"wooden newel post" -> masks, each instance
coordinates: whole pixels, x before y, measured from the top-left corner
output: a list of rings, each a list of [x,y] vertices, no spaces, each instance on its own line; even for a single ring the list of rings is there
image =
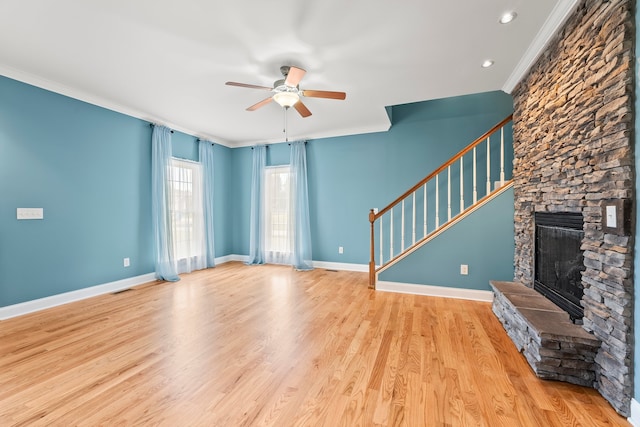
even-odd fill
[[[374,230],[375,214],[373,209],[371,209],[369,214],[370,230],[370,251],[369,274],[369,288],[375,289],[375,255],[374,234]]]

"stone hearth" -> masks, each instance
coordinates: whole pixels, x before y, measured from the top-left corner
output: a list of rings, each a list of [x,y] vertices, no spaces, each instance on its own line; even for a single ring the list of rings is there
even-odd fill
[[[513,282],[491,281],[491,286],[494,292],[493,310],[517,348],[522,352],[531,367],[539,378],[563,381],[584,386],[593,387],[596,378],[594,361],[601,342],[581,327],[571,322],[568,314],[537,292],[518,283]]]

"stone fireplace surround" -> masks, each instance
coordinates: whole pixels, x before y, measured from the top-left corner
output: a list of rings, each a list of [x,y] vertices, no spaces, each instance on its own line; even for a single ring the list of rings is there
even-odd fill
[[[634,2],[630,0],[583,0],[561,30],[513,92],[514,102],[514,127],[515,269],[515,283],[532,288],[534,277],[534,212],[580,212],[584,218],[584,236],[582,247],[586,269],[582,276],[584,295],[581,303],[584,308],[583,329],[601,342],[594,359],[594,386],[621,415],[628,416],[633,389],[632,363],[633,357],[633,244],[635,225],[626,236],[604,232],[601,205],[604,200],[634,200],[633,115]]]

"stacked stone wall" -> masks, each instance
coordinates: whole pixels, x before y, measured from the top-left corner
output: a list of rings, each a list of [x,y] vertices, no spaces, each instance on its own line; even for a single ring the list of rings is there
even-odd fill
[[[583,214],[585,235],[582,244],[586,269],[583,274],[584,296],[582,302],[585,312],[583,327],[603,343],[596,357],[596,388],[621,414],[628,415],[632,395],[633,307],[632,253],[635,228],[622,235],[604,232],[601,203],[608,199],[634,200],[633,109],[634,20],[632,0],[583,0],[560,32],[514,91],[514,120],[515,270],[515,280],[532,287],[534,278],[534,212],[579,212]]]

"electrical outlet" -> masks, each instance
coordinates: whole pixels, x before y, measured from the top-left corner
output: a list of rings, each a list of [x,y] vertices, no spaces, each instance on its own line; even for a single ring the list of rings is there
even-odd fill
[[[460,274],[463,275],[468,275],[468,265],[462,264],[460,266]]]
[[[341,246],[339,246],[338,251],[339,254],[343,254],[344,252],[344,248]]]
[[[123,263],[124,267],[129,267],[130,265],[130,258],[127,257],[123,259]]]

